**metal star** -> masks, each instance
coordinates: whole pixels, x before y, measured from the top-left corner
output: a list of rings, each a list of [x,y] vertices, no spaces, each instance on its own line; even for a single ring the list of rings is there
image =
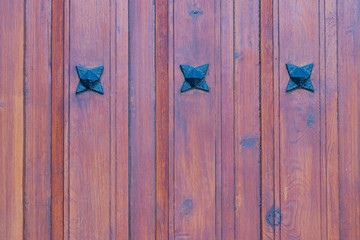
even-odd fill
[[[101,66],[94,68],[87,68],[80,66],[76,66],[76,68],[78,75],[80,79],[76,92],[76,94],[78,94],[88,90],[91,90],[97,92],[101,94],[104,94],[103,89],[100,82],[100,78],[104,68],[105,67]]]
[[[287,86],[286,92],[288,92],[292,91],[296,89],[304,89],[309,91],[314,92],[314,89],[310,78],[312,71],[313,67],[313,63],[300,67],[287,63],[286,65],[290,78],[289,82]]]
[[[209,89],[207,84],[205,80],[205,76],[207,72],[209,65],[210,64],[206,64],[201,66],[195,67],[196,68],[186,65],[180,65],[181,70],[184,76],[185,80],[182,86],[181,91],[182,92],[184,92],[194,88],[209,92]]]

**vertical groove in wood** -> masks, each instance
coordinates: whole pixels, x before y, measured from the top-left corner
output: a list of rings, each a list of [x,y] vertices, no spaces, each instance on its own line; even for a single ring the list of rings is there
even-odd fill
[[[52,100],[51,101],[52,106],[51,119],[51,201],[51,233],[52,239],[64,239],[64,71],[64,4],[64,0],[52,0],[52,29],[51,46],[52,50],[51,57],[52,80],[51,93]]]
[[[280,148],[281,210],[283,218],[281,226],[281,238],[287,239],[292,238],[315,239],[321,239],[321,201],[320,132],[320,108],[319,83],[320,79],[319,39],[319,9],[318,2],[310,4],[306,1],[296,1],[279,0],[279,28],[280,58],[279,62],[280,86]],[[311,79],[315,89],[315,93],[299,89],[288,94],[285,90],[289,80],[289,75],[286,69],[285,63],[290,63],[300,66],[310,63],[314,63]]]
[[[0,47],[1,45],[0,57],[0,158],[0,238],[7,240],[18,240],[23,239],[23,174],[24,152],[24,24],[24,1],[0,1]]]
[[[168,32],[168,0],[156,0],[155,4],[156,14],[156,44],[155,48],[156,64],[156,239],[169,239],[169,78],[168,65],[169,61]]]
[[[130,100],[130,148],[130,167],[131,171],[130,176],[130,214],[130,229],[131,239],[154,239],[156,232],[156,218],[155,214],[156,202],[156,135],[155,123],[156,117],[155,112],[156,108],[155,95],[156,90],[155,79],[155,75],[156,71],[155,66],[155,5],[153,2],[144,0],[135,0],[129,2],[129,28],[130,40],[129,44],[130,56],[129,68]]]
[[[215,87],[216,92],[215,95],[215,106],[214,108],[216,112],[215,117],[215,235],[215,239],[221,239],[222,231],[222,169],[222,133],[221,135],[222,127],[222,105],[221,107],[222,99],[222,82],[221,73],[222,69],[221,60],[221,32],[222,28],[221,23],[221,0],[215,0],[214,5],[214,46],[214,67]]]
[[[260,1],[244,0],[240,0],[235,3],[234,9],[235,27],[235,80],[234,84],[235,96],[234,100],[235,108],[234,112],[235,118],[235,129],[234,127],[235,138],[234,142],[235,152],[235,239],[260,239],[260,207],[261,203],[260,194],[260,128],[260,117],[259,113],[260,95],[259,91],[260,81],[259,29],[260,31],[259,14]],[[247,14],[250,10],[251,14]]]
[[[113,83],[114,92],[113,90],[114,101],[112,102],[113,106],[113,111],[115,119],[115,130],[112,140],[115,146],[114,152],[115,156],[115,162],[113,162],[115,170],[115,177],[114,181],[115,189],[115,198],[116,204],[115,208],[116,234],[113,239],[129,239],[129,155],[129,91],[129,21],[129,11],[128,0],[115,0],[115,28],[111,28],[114,31],[113,36],[115,39],[115,49],[113,49],[115,61],[113,65],[115,74]]]
[[[26,9],[25,14],[26,24],[25,37],[26,41],[25,66],[25,154],[24,199],[24,215],[25,219],[24,234],[25,239],[51,239],[51,64],[51,0],[42,0],[40,1],[26,1]]]
[[[324,78],[325,86],[325,143],[326,173],[326,199],[327,225],[326,223],[328,240],[340,240],[339,229],[339,168],[339,150],[338,141],[339,137],[338,120],[338,73],[337,69],[338,61],[338,57],[337,50],[338,46],[337,42],[338,38],[337,33],[338,28],[337,23],[337,0],[324,0],[325,8],[324,13],[325,23],[325,74]]]
[[[221,112],[217,112],[221,117],[221,201],[221,209],[222,213],[221,220],[221,227],[222,233],[220,239],[235,239],[235,215],[234,211],[235,205],[235,200],[234,163],[235,159],[234,154],[235,143],[234,142],[234,60],[234,0],[227,0],[225,1],[221,1],[220,22],[221,31],[220,34],[221,43],[220,48],[220,72],[219,81],[221,81],[221,94],[219,97],[221,100]]]
[[[175,81],[174,72],[175,71],[174,64],[174,0],[168,0],[168,61],[168,65],[169,91],[168,95],[169,107],[169,139],[168,137],[169,145],[169,240],[174,240],[175,236],[175,180],[175,166],[174,162],[175,158],[174,146],[175,140],[175,114],[174,108],[175,106],[175,90],[174,85]]]
[[[273,175],[274,181],[274,208],[280,208],[282,213],[281,194],[281,184],[280,151],[280,57],[279,59],[280,54],[279,21],[279,0],[273,0],[273,48],[273,72],[274,70],[273,77],[274,81],[273,82],[274,86],[273,87],[274,114],[273,120],[274,124],[274,128],[273,132],[274,136],[274,171]],[[276,240],[281,239],[281,232],[282,224],[274,229],[274,239]]]
[[[320,196],[320,213],[321,239],[328,239],[327,232],[327,179],[327,159],[325,154],[326,150],[327,141],[326,136],[326,81],[325,77],[326,75],[326,63],[325,59],[326,53],[326,45],[325,41],[326,37],[325,16],[325,1],[320,0],[318,1],[319,7],[319,23],[318,21],[319,27],[319,117],[320,144],[319,148],[320,156]]]
[[[359,83],[360,73],[359,65],[360,59],[360,8],[359,1],[353,0],[343,1],[337,0],[338,14],[338,95],[339,147],[339,183],[340,189],[339,194],[340,200],[340,223],[340,239],[345,240],[356,239],[360,239],[360,160],[360,127],[359,123],[360,119],[360,99],[359,95],[360,87]]]
[[[266,222],[267,212],[271,209],[276,209],[281,206],[275,203],[275,180],[274,176],[275,172],[275,165],[274,161],[278,161],[275,157],[274,149],[275,145],[275,137],[274,130],[276,121],[274,121],[276,116],[274,110],[275,109],[274,105],[275,103],[274,98],[276,97],[275,92],[274,71],[275,61],[274,56],[275,42],[273,37],[274,29],[273,0],[267,0],[265,1],[261,1],[261,18],[261,25],[260,29],[261,35],[261,114],[261,166],[262,172],[261,176],[262,186],[262,209],[261,213],[262,231],[262,239],[275,239],[275,229]]]

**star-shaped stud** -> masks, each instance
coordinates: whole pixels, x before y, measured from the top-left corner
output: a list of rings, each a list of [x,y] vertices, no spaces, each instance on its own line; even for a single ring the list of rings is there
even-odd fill
[[[100,78],[104,68],[105,67],[101,66],[94,68],[87,68],[80,66],[76,66],[76,68],[78,75],[80,79],[76,92],[76,94],[78,94],[88,90],[91,90],[97,92],[101,94],[104,94],[103,89],[100,82]]]
[[[209,89],[207,84],[205,80],[205,76],[207,72],[209,65],[210,64],[206,64],[201,66],[195,67],[196,68],[186,65],[180,65],[181,70],[184,76],[185,80],[182,86],[181,91],[182,92],[184,92],[194,88],[209,92]]]
[[[313,67],[313,63],[300,67],[287,63],[286,65],[290,78],[289,82],[287,86],[286,92],[288,92],[292,91],[296,89],[304,89],[309,91],[314,92],[314,89],[310,78],[312,71]]]

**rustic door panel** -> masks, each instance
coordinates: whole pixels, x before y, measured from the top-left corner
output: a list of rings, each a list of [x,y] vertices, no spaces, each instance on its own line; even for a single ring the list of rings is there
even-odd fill
[[[72,1],[68,0],[14,1],[5,0],[0,2],[0,139],[0,239],[180,239],[310,239],[360,239],[359,150],[359,58],[359,4],[355,1],[320,0],[316,2],[288,0],[185,0],[142,0]],[[286,93],[289,77],[285,63],[301,66],[314,62],[311,78],[315,93],[300,89]],[[75,65],[87,67],[105,66],[100,81],[105,95],[90,91],[75,94],[79,80]],[[197,89],[180,92],[185,79],[179,65],[199,66],[209,64],[205,79],[210,92]]]

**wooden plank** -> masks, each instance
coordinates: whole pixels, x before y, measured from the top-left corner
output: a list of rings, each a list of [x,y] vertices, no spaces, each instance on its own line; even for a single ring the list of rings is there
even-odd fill
[[[169,239],[169,76],[168,67],[169,61],[168,54],[169,50],[168,43],[168,0],[156,0],[155,4],[156,12],[156,60],[156,139],[156,239]]]
[[[0,1],[0,37],[0,44],[1,48],[0,59],[0,155],[0,167],[1,171],[0,176],[0,235],[2,239],[8,240],[12,239],[17,240],[23,239],[23,173],[24,151],[24,58],[24,1],[9,1]]]
[[[275,231],[273,227],[267,223],[267,212],[272,209],[277,209],[278,205],[275,204],[275,187],[274,189],[275,180],[274,176],[275,166],[274,161],[278,161],[275,158],[274,148],[275,144],[274,139],[275,120],[274,107],[274,93],[275,89],[274,78],[274,44],[276,44],[273,39],[273,22],[273,0],[267,0],[265,1],[261,1],[261,13],[261,29],[260,27],[261,35],[261,149],[261,174],[262,198],[261,209],[262,239],[275,239]]]
[[[37,2],[27,1],[26,4],[25,16],[26,22],[25,37],[26,41],[25,70],[25,137],[24,198],[24,220],[24,239],[51,239],[51,106],[51,16],[51,0],[42,0]]]
[[[339,159],[340,213],[340,239],[345,240],[356,239],[360,239],[360,197],[359,193],[360,185],[360,132],[359,128],[360,112],[359,105],[360,101],[359,92],[360,88],[359,83],[360,72],[358,64],[360,61],[360,44],[359,40],[360,32],[359,26],[360,22],[360,7],[358,1],[350,0],[348,1],[338,1],[338,72],[339,126]]]
[[[286,239],[300,238],[305,239],[321,239],[321,222],[320,165],[320,141],[319,64],[319,9],[318,2],[280,0],[279,7],[280,81],[280,147],[281,209],[283,218],[281,226],[281,238]],[[297,90],[290,93],[285,92],[289,77],[285,66],[287,62],[301,66],[310,63],[314,63],[311,79],[316,93],[303,90]]]
[[[51,119],[51,126],[52,130],[51,139],[51,238],[55,240],[60,240],[64,239],[64,144],[64,71],[64,10],[64,0],[52,0],[52,34],[51,38],[52,43],[51,66],[52,71],[51,76],[52,80],[51,89],[51,102],[52,106]]]
[[[126,0],[116,0],[114,4],[115,5],[113,13],[115,19],[114,22],[117,29],[112,29],[112,38],[115,37],[115,46],[116,51],[112,51],[112,69],[115,73],[112,79],[112,84],[115,88],[112,88],[112,101],[112,109],[115,126],[112,126],[112,136],[111,141],[114,145],[115,151],[114,150],[115,158],[112,162],[112,169],[116,169],[114,173],[111,174],[115,176],[113,187],[115,187],[115,209],[116,215],[114,220],[115,222],[116,230],[112,231],[114,235],[112,239],[129,239],[129,127],[129,97],[128,93],[129,86],[128,82],[129,78],[129,53],[128,49],[129,45],[128,1]]]
[[[338,72],[337,66],[338,62],[337,47],[338,47],[337,40],[337,0],[325,1],[325,54],[325,96],[325,128],[326,140],[325,153],[324,155],[326,159],[326,186],[326,197],[327,227],[327,240],[340,240],[339,229],[339,150],[338,141],[339,137],[338,122]]]
[[[259,18],[259,1],[245,0],[235,1],[234,11],[235,47],[235,73],[234,89],[235,93],[234,100],[235,130],[234,128],[235,140],[235,226],[235,239],[260,239],[260,207],[261,203],[260,194],[260,119],[259,111],[260,107],[260,70],[259,31],[260,27]]]
[[[220,239],[235,239],[235,214],[234,210],[235,204],[235,182],[234,169],[235,165],[234,150],[235,146],[234,139],[234,58],[234,1],[221,1],[221,51],[221,123],[221,193],[221,212],[222,216],[221,221],[222,234]]]
[[[175,137],[174,150],[175,220],[175,239],[187,238],[192,239],[215,239],[215,126],[216,99],[215,78],[215,32],[214,1],[202,0],[198,1],[174,1],[174,95],[175,104],[174,115],[174,133]],[[210,64],[206,77],[206,81],[210,89],[209,93],[199,90],[192,90],[184,93],[180,93],[184,78],[179,66],[181,63],[195,67],[205,64]]]
[[[69,70],[70,74],[69,111],[69,187],[70,194],[69,199],[69,239],[109,239],[110,235],[110,134],[110,97],[111,93],[110,76],[110,2],[98,1],[70,1],[70,27],[69,31],[70,39],[70,55]],[[91,67],[104,66],[104,71],[100,80],[104,90],[104,95],[89,91],[76,95],[75,93],[79,80],[75,69],[76,65]]]
[[[130,193],[130,235],[131,239],[155,239],[156,219],[155,213],[156,201],[156,185],[155,160],[156,156],[155,115],[155,75],[156,71],[155,66],[155,29],[154,25],[155,19],[155,6],[152,1],[140,0],[129,1],[129,24],[130,44],[129,80],[130,126]]]

